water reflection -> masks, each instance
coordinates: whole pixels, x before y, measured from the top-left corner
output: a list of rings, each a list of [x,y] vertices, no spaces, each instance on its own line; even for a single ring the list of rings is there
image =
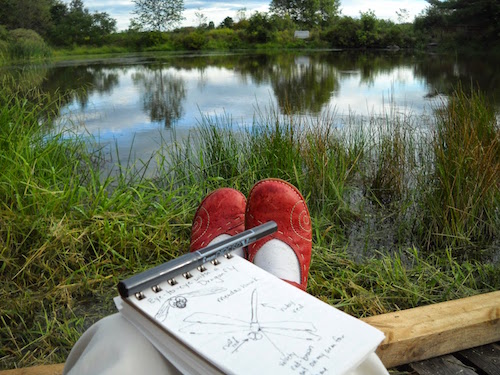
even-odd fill
[[[429,88],[429,96],[440,94],[446,95],[453,91],[459,83],[466,89],[479,89],[494,103],[496,107],[500,106],[500,72],[497,68],[500,62],[500,58],[491,56],[483,56],[475,58],[465,58],[451,57],[445,58],[439,55],[424,55],[414,65],[414,76],[426,81]]]
[[[298,113],[303,114],[310,113],[316,115],[320,113],[323,108],[338,91],[339,86],[338,73],[335,67],[310,56],[291,56],[294,61],[276,64],[273,68],[271,76],[271,84],[282,112]]]
[[[49,93],[53,96],[56,93],[61,94],[61,98],[64,98],[66,104],[73,102],[78,104],[82,111],[89,105],[89,99],[94,93],[105,94],[110,93],[119,83],[121,72],[114,69],[110,69],[104,66],[92,66],[64,66],[56,69],[52,68],[47,70],[46,76],[41,85],[42,92]]]
[[[500,72],[495,69],[500,59],[494,57],[462,58],[455,56],[420,55],[411,53],[322,51],[266,54],[232,54],[131,56],[126,58],[25,67],[10,67],[1,69],[2,82],[16,82],[16,90],[29,92],[35,88],[54,97],[60,94],[62,106],[58,107],[64,126],[71,127],[75,133],[95,136],[102,142],[117,142],[126,156],[131,149],[139,158],[158,148],[158,139],[167,139],[174,128],[178,132],[191,130],[203,115],[231,117],[236,123],[251,125],[257,107],[265,111],[269,106],[282,112],[313,116],[320,116],[333,108],[340,116],[353,113],[360,115],[380,114],[389,107],[398,111],[410,111],[416,115],[432,111],[433,97],[450,93],[460,81],[466,88],[471,85],[478,86],[497,107],[500,102]]]
[[[182,117],[183,113],[182,103],[186,96],[186,92],[184,80],[173,72],[169,70],[164,69],[162,65],[139,68],[132,76],[133,83],[140,88],[144,111],[149,114],[151,122],[162,122],[166,128],[170,128],[176,121]]]

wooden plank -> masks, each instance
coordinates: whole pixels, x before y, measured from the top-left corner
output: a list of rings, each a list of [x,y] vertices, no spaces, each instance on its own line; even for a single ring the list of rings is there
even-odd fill
[[[500,341],[500,291],[472,297],[375,316],[362,319],[367,323],[379,329],[385,333],[386,337],[377,350],[377,353],[386,367],[390,368],[396,366],[439,356],[478,346]]]
[[[60,364],[35,366],[23,368],[8,370],[0,371],[0,375],[61,375],[64,367],[64,363]]]
[[[455,357],[451,355],[443,356],[413,363],[409,367],[415,372],[419,375],[454,375],[458,374],[463,375],[479,375],[474,369],[467,366],[460,361]]]
[[[462,358],[462,357],[475,366],[483,371],[487,375],[500,375],[500,345],[496,344],[491,344],[483,346],[466,350],[457,353],[458,358]]]

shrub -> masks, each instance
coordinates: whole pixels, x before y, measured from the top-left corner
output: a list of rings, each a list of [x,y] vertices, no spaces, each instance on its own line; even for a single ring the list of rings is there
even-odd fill
[[[232,49],[237,48],[241,44],[237,34],[234,30],[226,28],[212,30],[207,33],[207,37],[208,41],[207,46],[208,49]]]
[[[24,29],[15,29],[8,32],[8,54],[10,59],[17,60],[19,59],[24,60],[29,60],[35,58],[46,58],[51,56],[51,49],[46,44],[42,37],[39,34],[32,30]]]
[[[110,44],[129,49],[141,51],[143,50],[154,49],[155,46],[162,46],[169,43],[172,39],[170,34],[166,33],[149,31],[145,32],[141,32],[133,30],[129,30],[125,32],[115,33],[111,34],[106,37],[107,44]]]
[[[305,46],[305,41],[300,39],[296,39],[294,36],[294,31],[292,30],[284,30],[282,31],[277,31],[275,34],[275,38],[277,43],[282,46],[291,47],[301,47]]]
[[[358,32],[360,29],[360,25],[358,21],[350,17],[343,17],[335,22],[331,27],[326,33],[324,38],[327,40],[332,47],[344,47],[342,48],[356,47],[358,44]]]
[[[207,42],[207,39],[205,34],[197,31],[195,31],[186,35],[182,40],[184,48],[190,50],[200,50],[204,48]]]

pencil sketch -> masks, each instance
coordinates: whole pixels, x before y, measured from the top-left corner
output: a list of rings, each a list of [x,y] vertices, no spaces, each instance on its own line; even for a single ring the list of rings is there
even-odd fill
[[[232,353],[237,352],[242,346],[251,341],[255,341],[265,339],[279,352],[284,355],[279,346],[280,338],[291,338],[308,341],[319,341],[321,337],[315,334],[316,330],[315,326],[311,322],[293,321],[276,321],[260,322],[258,315],[258,299],[257,292],[254,288],[251,295],[251,309],[250,320],[242,320],[222,315],[200,312],[194,313],[184,319],[185,322],[190,324],[181,328],[180,332],[192,334],[237,334],[238,338],[232,346]]]
[[[206,296],[223,292],[227,291],[225,288],[215,287],[207,289],[180,294],[178,294],[166,300],[162,305],[156,314],[154,318],[160,321],[165,321],[171,308],[176,308],[181,309],[186,308],[188,302],[188,298]]]

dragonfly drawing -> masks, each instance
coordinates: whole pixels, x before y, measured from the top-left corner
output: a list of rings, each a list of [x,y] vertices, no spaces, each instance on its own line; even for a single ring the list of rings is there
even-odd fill
[[[156,314],[154,318],[160,321],[165,321],[171,308],[178,309],[182,309],[187,307],[188,300],[193,297],[197,297],[206,296],[219,293],[226,291],[226,288],[215,287],[203,290],[195,291],[176,295],[166,300],[162,305]]]
[[[250,320],[242,320],[222,315],[209,313],[198,312],[192,314],[183,320],[190,325],[180,328],[180,332],[192,334],[217,334],[226,333],[240,337],[239,344],[234,347],[233,353],[238,351],[242,346],[249,342],[265,339],[277,350],[283,355],[283,353],[276,343],[280,337],[285,338],[291,338],[308,341],[317,341],[321,338],[315,334],[316,330],[315,326],[311,322],[295,321],[278,321],[260,322],[258,315],[258,298],[257,291],[253,290],[251,297],[251,311]]]

